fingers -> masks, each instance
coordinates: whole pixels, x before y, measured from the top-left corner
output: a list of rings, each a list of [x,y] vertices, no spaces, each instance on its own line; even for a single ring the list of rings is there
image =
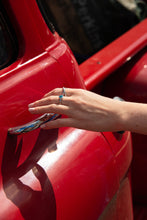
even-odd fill
[[[63,88],[57,88],[55,89],[54,89],[48,93],[47,94],[46,93],[44,97],[53,96],[58,96],[62,94],[63,94]],[[74,92],[74,89],[68,88],[64,88],[65,94],[65,96],[72,96]]]
[[[63,114],[69,116],[70,116],[70,110],[68,106],[60,105],[52,104],[50,105],[41,106],[37,107],[33,107],[29,108],[29,112],[33,114],[39,114],[50,113]]]
[[[29,107],[34,107],[44,105],[54,104],[58,104],[60,103],[61,105],[59,98],[60,95],[63,95],[64,97],[64,101],[62,97],[62,102],[63,106],[65,104],[66,106],[68,99],[67,97],[71,96],[74,92],[74,90],[73,89],[65,88],[67,89],[63,88],[57,88],[55,89],[44,95],[45,96],[41,99],[29,104]]]
[[[54,103],[57,104],[59,101],[56,96],[52,96],[54,97],[47,98],[43,98],[34,102],[29,104],[29,108],[36,107],[37,106],[46,105]]]
[[[74,120],[75,119],[69,118],[60,118],[58,119],[57,119],[53,121],[51,121],[42,125],[41,126],[42,129],[51,129],[63,127],[74,127],[74,123],[75,125]]]
[[[73,89],[66,88],[56,88],[45,95],[42,99],[35,101],[35,102],[28,105],[28,109],[30,113],[35,114],[53,113],[62,114],[72,117],[71,116],[75,114],[74,113],[75,105],[77,98],[74,97],[74,95],[76,95],[77,90]],[[62,95],[60,94],[64,94],[64,96]]]
[[[50,96],[48,97],[49,96],[45,97],[30,104],[29,103],[29,108],[40,106],[48,105],[53,104],[60,104],[67,105],[68,103],[68,97],[65,97],[64,95],[64,100],[62,97],[62,103],[60,103],[59,96]]]

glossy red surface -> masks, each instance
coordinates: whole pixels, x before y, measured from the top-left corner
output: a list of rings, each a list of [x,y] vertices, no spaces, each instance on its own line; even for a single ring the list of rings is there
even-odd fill
[[[147,83],[146,79],[147,67],[147,19],[146,19],[122,36],[102,50],[89,59],[80,66],[80,70],[85,81],[87,89],[92,89],[97,92],[109,97],[119,96],[125,100],[137,102],[147,103]],[[147,161],[146,157],[147,153],[146,146],[147,140],[146,135],[132,134],[133,154],[133,160],[131,169],[132,185],[134,205],[134,219],[137,220],[147,219],[147,206],[146,208],[147,200],[147,175],[146,177],[147,169]],[[123,175],[123,162],[125,157],[125,155],[129,165],[129,155],[132,152],[126,151],[126,148],[120,148],[120,152],[119,149],[118,144],[116,136],[123,142],[124,136],[129,134],[125,133],[121,138],[121,134],[103,133],[110,144],[119,161],[118,166],[120,173],[120,180]],[[125,166],[124,170],[126,170]]]
[[[104,86],[105,94],[106,95],[108,95],[112,97],[117,94],[119,96],[125,99],[126,100],[136,102],[147,103],[147,82],[146,78],[147,70],[147,48],[145,48],[137,54],[133,59],[121,68],[111,77],[106,81]],[[136,202],[140,204],[144,203],[145,205],[147,202],[147,175],[146,177],[147,169],[147,161],[146,157],[147,153],[147,147],[146,149],[147,143],[147,139],[146,135],[132,134],[133,150],[132,176],[133,195],[135,202],[136,204]],[[115,84],[117,80],[118,84]],[[113,90],[111,89],[113,86]]]
[[[100,217],[99,220],[105,220],[109,219],[110,220],[117,219],[122,220],[127,219],[132,220],[133,218],[132,212],[133,214],[133,212],[131,204],[131,189],[129,177],[126,177],[122,183],[121,182],[120,188],[116,195],[113,198],[105,210]]]
[[[118,133],[106,132],[103,133],[103,134],[110,145],[115,156],[116,160],[117,168],[118,172],[118,176],[120,183],[128,171],[129,165],[131,164],[132,158],[132,150],[131,145],[132,147],[132,142],[131,137],[129,132],[125,132],[123,135]]]
[[[147,45],[147,19],[146,19],[140,23],[120,37],[107,46],[99,52],[80,65],[80,70],[85,82],[86,86],[87,89],[91,89],[97,85],[99,83],[100,83],[114,71],[124,64],[125,63],[133,56],[143,48]]]
[[[10,20],[15,29],[19,44],[19,56],[15,63],[0,71],[0,132],[0,164],[1,168],[0,173],[0,219],[4,220],[23,219],[30,220],[34,219],[53,220],[86,220],[109,219],[110,214],[117,220],[121,210],[121,216],[128,217],[133,220],[130,179],[126,177],[129,169],[132,158],[132,150],[130,133],[126,132],[122,135],[107,133],[92,132],[70,128],[66,128],[44,131],[39,129],[17,136],[7,135],[8,128],[24,124],[33,120],[36,116],[31,115],[28,111],[28,104],[41,97],[47,92],[56,87],[63,87],[85,88],[84,79],[89,88],[101,81],[106,75],[105,67],[101,73],[102,78],[94,71],[96,66],[92,65],[93,69],[90,70],[86,62],[79,68],[88,71],[88,79],[83,71],[84,81],[81,75],[77,64],[70,50],[64,40],[59,37],[57,33],[52,34],[45,23],[39,10],[35,0],[26,0],[18,1],[6,0],[4,3],[8,12]],[[119,65],[130,53],[126,52],[123,58],[123,51],[116,60],[121,60],[121,62],[113,62],[113,68],[105,62],[106,67],[109,73]],[[143,37],[135,43],[135,48],[141,49],[144,44],[144,32],[141,27]],[[108,218],[102,216],[106,211]],[[134,50],[131,45],[131,54]],[[117,57],[119,53],[119,49],[115,56]],[[130,203],[125,203],[125,197],[128,202]],[[114,198],[117,198],[113,204]],[[109,209],[106,208],[109,203]],[[124,209],[120,209],[121,205]]]

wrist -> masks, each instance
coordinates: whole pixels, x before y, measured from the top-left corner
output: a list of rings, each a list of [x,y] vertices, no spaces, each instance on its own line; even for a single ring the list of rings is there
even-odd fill
[[[147,105],[145,104],[129,102],[122,102],[121,113],[121,126],[123,130],[128,131],[145,134],[147,133],[147,125],[146,121],[147,109]]]

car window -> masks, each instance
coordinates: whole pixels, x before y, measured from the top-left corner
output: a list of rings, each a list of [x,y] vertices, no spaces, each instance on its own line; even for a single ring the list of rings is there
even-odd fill
[[[2,69],[11,64],[16,59],[17,55],[17,50],[18,52],[17,45],[15,34],[9,21],[6,15],[6,12],[2,6],[1,2],[0,4],[0,69]]]
[[[36,0],[38,4],[46,22],[49,25],[53,23],[57,32],[66,40],[73,52],[79,63],[80,63],[101,49],[127,31],[137,24],[146,17],[147,11],[147,7],[144,1],[140,1],[137,4],[135,0],[133,2],[133,10],[132,7],[132,3],[128,6],[129,0],[124,1],[120,0],[113,1],[111,0],[105,0],[101,1],[97,0],[82,0]]]
[[[77,59],[78,58],[78,54],[82,54],[83,56],[87,58],[86,54],[88,54],[92,49],[90,41],[86,35],[83,27],[79,20],[76,10],[71,0],[36,0],[38,4],[44,18],[47,24],[48,24],[52,23],[59,35],[64,38],[72,50]]]
[[[37,3],[44,18],[44,19],[48,26],[51,32],[54,33],[55,29],[54,31],[54,24],[53,26],[54,20],[54,18],[49,7],[48,6],[48,1],[44,0],[46,1],[42,0],[44,1],[40,0],[36,0]]]

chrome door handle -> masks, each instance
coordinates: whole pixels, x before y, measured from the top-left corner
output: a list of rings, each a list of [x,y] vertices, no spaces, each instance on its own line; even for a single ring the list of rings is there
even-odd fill
[[[28,123],[21,126],[19,126],[11,128],[8,129],[8,133],[11,134],[19,135],[20,134],[29,132],[34,130],[38,128],[43,124],[48,122],[54,120],[60,116],[60,115],[52,113],[47,113],[38,118]]]

